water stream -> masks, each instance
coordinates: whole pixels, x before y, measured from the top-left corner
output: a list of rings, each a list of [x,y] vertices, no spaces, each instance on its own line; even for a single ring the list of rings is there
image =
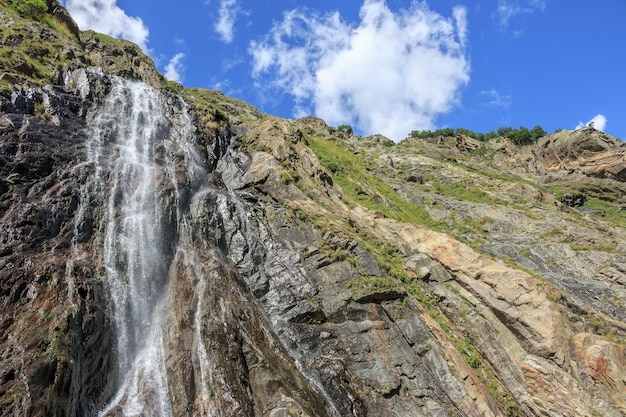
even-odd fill
[[[117,415],[132,416],[147,415],[168,417],[172,415],[165,361],[165,347],[163,328],[167,306],[165,295],[168,281],[169,265],[176,249],[178,229],[186,223],[181,206],[180,183],[187,185],[198,181],[202,174],[195,161],[196,157],[188,141],[192,133],[192,125],[186,112],[176,108],[185,107],[181,100],[173,105],[167,100],[176,100],[144,84],[112,77],[112,88],[106,99],[89,118],[90,131],[88,145],[89,159],[95,163],[96,186],[103,196],[104,217],[101,261],[103,265],[112,302],[116,337],[115,357],[117,361],[118,391],[100,415]]]

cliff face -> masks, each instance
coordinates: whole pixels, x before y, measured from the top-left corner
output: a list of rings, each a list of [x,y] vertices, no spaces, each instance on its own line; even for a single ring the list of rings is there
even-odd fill
[[[626,414],[626,315],[626,240],[624,207],[624,144],[590,129],[547,136],[531,147],[518,148],[503,138],[483,144],[464,137],[409,140],[396,145],[379,136],[360,139],[311,117],[293,121],[262,115],[249,105],[211,91],[175,89],[178,94],[163,89],[163,79],[134,47],[89,33],[66,35],[21,18],[3,5],[3,40],[16,39],[15,32],[48,33],[74,55],[70,62],[42,61],[48,69],[37,79],[24,68],[2,60],[0,138],[0,415],[323,416],[582,416]]]

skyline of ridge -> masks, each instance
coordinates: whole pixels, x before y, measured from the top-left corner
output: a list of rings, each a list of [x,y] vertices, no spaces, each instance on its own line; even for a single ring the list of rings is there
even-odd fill
[[[216,89],[257,106],[261,111],[290,119],[310,114],[323,118],[330,125],[350,124],[358,135],[383,134],[397,141],[407,137],[412,130],[460,127],[483,133],[503,127],[542,126],[549,134],[557,129],[574,129],[594,122],[595,127],[622,139],[626,138],[626,119],[620,97],[626,95],[626,84],[621,81],[619,54],[614,50],[618,39],[626,38],[626,30],[618,19],[626,14],[626,4],[617,0],[603,0],[594,7],[560,4],[553,0],[503,0],[427,2],[367,0],[360,2],[322,0],[274,4],[268,0],[255,3],[243,0],[207,0],[198,4],[180,4],[175,7],[160,1],[97,0],[89,3],[68,0],[64,3],[82,30],[90,29],[135,42],[154,59],[158,68],[170,79],[189,87]]]

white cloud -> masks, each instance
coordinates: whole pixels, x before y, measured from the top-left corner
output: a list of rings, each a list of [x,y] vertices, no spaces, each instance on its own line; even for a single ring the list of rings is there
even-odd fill
[[[575,129],[579,129],[593,124],[593,127],[598,130],[603,131],[605,130],[607,122],[607,118],[603,115],[602,114],[598,114],[593,118],[589,121],[585,123],[581,122],[579,122]]]
[[[114,37],[128,40],[135,43],[140,46],[143,51],[147,53],[147,44],[149,31],[143,22],[141,18],[128,16],[116,3],[117,0],[93,0],[89,1],[81,0],[67,0],[65,6],[79,26],[81,30],[93,30]]]
[[[494,108],[499,107],[504,108],[508,108],[512,103],[512,99],[510,95],[506,95],[500,94],[495,88],[490,90],[484,90],[480,91],[480,95],[485,98],[487,107]]]
[[[546,4],[546,0],[499,0],[495,15],[500,25],[505,29],[508,27],[510,20],[518,16],[531,14],[537,11],[541,11],[545,10]]]
[[[169,61],[165,68],[165,77],[169,80],[177,82],[182,83],[184,78],[183,74],[185,67],[182,62],[182,60],[186,55],[182,53],[178,53]]]
[[[453,18],[446,18],[428,9],[425,3],[414,3],[410,9],[393,14],[383,0],[364,0],[360,13],[360,23],[356,26],[345,23],[337,12],[323,16],[317,15],[308,10],[298,9],[286,13],[282,21],[276,23],[263,41],[250,43],[249,51],[253,58],[253,73],[259,89],[278,88],[295,98],[295,116],[314,113],[332,125],[349,124],[365,134],[381,133],[395,140],[404,139],[411,130],[432,129],[437,116],[450,110],[457,101],[460,88],[468,82],[470,65],[466,56],[467,19],[465,8],[453,8]]]
[[[229,43],[233,42],[233,34],[235,21],[240,8],[237,0],[221,0],[219,11],[219,19],[214,26],[215,31],[218,33],[224,42]]]

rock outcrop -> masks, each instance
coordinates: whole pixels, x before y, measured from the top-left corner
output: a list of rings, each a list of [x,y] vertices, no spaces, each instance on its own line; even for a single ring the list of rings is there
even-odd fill
[[[33,33],[71,59],[57,63],[49,52],[40,56],[41,71],[36,73],[0,56],[0,309],[0,416],[52,415],[294,416],[620,416],[626,414],[626,216],[623,211],[624,149],[623,143],[591,129],[557,133],[520,149],[503,137],[484,143],[463,136],[393,143],[381,136],[361,138],[311,117],[291,121],[264,115],[249,105],[217,93],[168,85],[136,46],[78,31],[57,2],[50,9],[68,30],[65,35],[19,17],[7,6],[0,7],[3,39],[19,49]],[[563,193],[584,194],[581,207],[561,204]]]
[[[626,182],[626,147],[621,141],[591,127],[587,127],[571,132],[564,131],[542,138],[536,145],[536,152],[543,165],[548,172],[558,172],[579,173],[589,177],[614,179],[622,182]]]
[[[166,82],[165,77],[155,69],[154,63],[151,58],[145,55],[137,45],[129,41],[117,40],[93,31],[86,31],[81,33],[80,40],[84,48],[86,57],[95,65],[104,69],[109,73],[130,79],[142,81],[156,88],[161,88],[165,86]]]

